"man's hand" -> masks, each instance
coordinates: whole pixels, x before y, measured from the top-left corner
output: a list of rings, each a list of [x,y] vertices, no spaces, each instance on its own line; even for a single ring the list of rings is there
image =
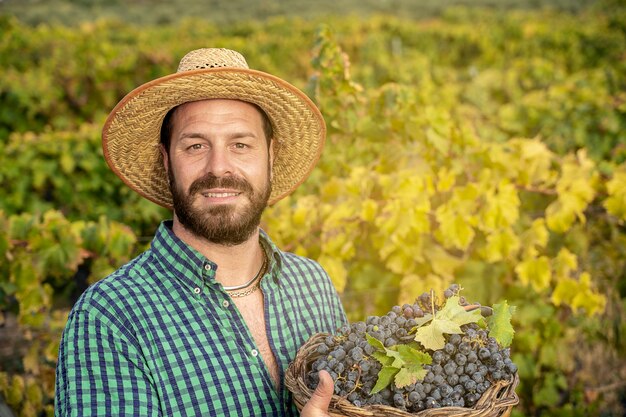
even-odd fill
[[[319,383],[311,397],[302,410],[301,417],[329,417],[328,409],[334,390],[334,384],[332,378],[328,372],[323,370],[319,372]]]

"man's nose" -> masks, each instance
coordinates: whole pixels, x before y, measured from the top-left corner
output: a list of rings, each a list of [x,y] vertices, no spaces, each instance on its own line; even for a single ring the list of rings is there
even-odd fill
[[[233,174],[233,169],[231,159],[229,154],[227,150],[213,148],[208,154],[206,169],[205,169],[207,173],[210,173],[217,177],[227,176]]]

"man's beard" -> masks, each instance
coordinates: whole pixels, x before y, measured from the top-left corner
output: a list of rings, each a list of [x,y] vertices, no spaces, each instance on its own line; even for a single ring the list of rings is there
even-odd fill
[[[192,183],[187,193],[177,186],[171,165],[168,172],[174,211],[181,224],[190,232],[213,243],[230,246],[242,243],[248,239],[258,228],[263,211],[267,205],[271,190],[268,171],[268,179],[266,188],[256,193],[251,184],[242,178],[229,176],[218,178],[212,174],[208,174]],[[242,208],[237,213],[235,205],[221,204],[197,210],[193,205],[197,194],[200,198],[204,198],[200,193],[213,188],[225,188],[240,191],[242,196],[247,196],[250,202],[248,206]]]

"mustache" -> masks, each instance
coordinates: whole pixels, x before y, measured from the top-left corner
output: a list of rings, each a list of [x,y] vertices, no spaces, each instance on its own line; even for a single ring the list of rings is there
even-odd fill
[[[208,174],[196,180],[189,186],[189,195],[192,196],[201,192],[209,188],[228,188],[233,189],[247,193],[252,193],[254,188],[243,178],[233,176],[219,177],[212,174]]]

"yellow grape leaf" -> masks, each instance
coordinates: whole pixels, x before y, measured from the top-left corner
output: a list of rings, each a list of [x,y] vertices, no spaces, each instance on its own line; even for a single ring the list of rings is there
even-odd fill
[[[358,208],[351,204],[326,204],[325,208],[328,213],[324,221],[323,230],[343,229],[347,220],[352,219],[356,217]]]
[[[25,390],[25,385],[24,376],[16,374],[12,376],[10,385],[4,394],[6,403],[11,407],[15,409],[19,406],[23,399],[24,394]]]
[[[321,266],[325,269],[338,292],[340,293],[343,292],[347,283],[347,271],[343,263],[340,259],[326,255],[322,255],[318,260]]]
[[[593,291],[591,287],[591,276],[586,272],[581,274],[580,279],[576,280],[571,278],[561,279],[554,290],[551,298],[553,303],[558,306],[563,304],[568,305],[575,311],[582,308],[590,316],[603,312],[606,305],[606,297]]]
[[[537,139],[520,139],[521,150],[523,162],[520,172],[520,176],[528,179],[523,183],[528,185],[545,183],[551,181],[552,172],[550,168],[553,161],[553,154],[543,142]]]
[[[578,204],[578,200],[574,197],[567,195],[560,195],[558,199],[552,203],[546,208],[545,215],[547,225],[551,230],[562,233],[570,229],[576,218],[576,214],[580,209],[580,204]]]
[[[361,213],[361,217],[364,221],[368,222],[372,222],[376,217],[378,209],[378,203],[371,199],[366,199],[362,204]]]
[[[575,160],[569,159],[564,162],[561,169],[561,174],[556,185],[558,196],[557,200],[550,204],[546,210],[546,218],[549,229],[559,232],[563,232],[569,229],[577,217],[581,222],[585,222],[584,211],[589,203],[594,199],[595,193],[594,185],[597,181],[598,175],[594,170],[594,165],[592,161],[587,158],[584,151],[579,151],[576,156]]]
[[[411,300],[415,299],[415,294],[421,294],[425,288],[431,288],[437,293],[442,293],[447,288],[446,286],[449,281],[437,276],[433,274],[429,274],[425,277],[414,274],[408,274],[403,276],[400,282],[400,291],[398,295],[398,299],[405,300]]]
[[[425,245],[423,249],[425,259],[432,269],[434,273],[444,278],[453,278],[456,268],[462,264],[462,261],[449,253],[436,242],[431,242],[431,245]]]
[[[306,224],[307,220],[311,214],[308,207],[302,205],[298,205],[293,211],[292,216],[292,222],[295,227],[301,227]]]
[[[502,228],[509,227],[515,223],[519,217],[519,209],[520,201],[514,185],[503,181],[498,187],[496,193],[489,193],[485,195],[486,201],[486,206],[481,212],[481,225],[484,230],[488,231],[497,230]]]
[[[31,379],[27,382],[27,386],[25,394],[25,405],[31,405],[33,414],[25,413],[21,415],[35,415],[36,407],[43,403],[44,398],[41,381]]]
[[[341,181],[336,177],[332,177],[327,181],[325,181],[322,187],[320,194],[320,198],[325,201],[330,201],[335,199],[339,196],[343,194],[343,185]]]
[[[549,234],[545,224],[545,221],[542,217],[534,220],[530,228],[523,232],[519,240],[523,246],[522,248],[525,258],[533,257],[537,254],[537,249],[545,248],[548,242]]]
[[[512,258],[520,248],[520,240],[510,227],[507,229],[492,233],[487,236],[487,242],[483,250],[485,260],[492,262],[497,262],[506,259]]]
[[[570,272],[578,268],[578,259],[576,255],[572,253],[566,248],[561,248],[556,258],[553,259],[553,267],[554,273],[557,278],[565,277],[569,276]]]
[[[309,257],[309,253],[307,247],[301,244],[297,244],[297,245],[293,251],[293,253],[299,256],[305,257]]]
[[[332,233],[327,233],[323,235],[322,246],[322,253],[331,254],[344,260],[350,259],[354,256],[355,252],[354,242],[348,239],[347,234],[336,231]]]
[[[127,261],[133,249],[137,242],[137,237],[128,226],[121,223],[111,221],[109,225],[108,230],[108,247],[109,251],[108,255],[117,261]]]
[[[402,274],[412,270],[415,263],[413,259],[403,251],[399,250],[396,250],[388,257],[385,263],[386,267],[393,272],[397,274]]]
[[[436,212],[436,217],[439,227],[436,233],[438,239],[446,248],[457,248],[463,250],[467,250],[475,235],[474,229],[467,223],[469,222],[447,204],[439,207]]]
[[[528,259],[522,262],[515,267],[515,271],[520,278],[521,282],[526,285],[531,284],[536,291],[541,291],[545,289],[549,286],[552,274],[551,272],[549,260],[547,257],[543,256],[535,259]]]
[[[426,130],[426,138],[429,144],[430,144],[439,152],[444,155],[447,155],[448,151],[449,151],[450,143],[449,139],[445,138],[437,133],[434,129],[431,128]]]
[[[437,182],[436,187],[439,192],[445,192],[450,190],[454,185],[456,181],[456,174],[445,167],[442,167],[437,174]]]
[[[626,172],[616,172],[611,180],[608,181],[606,185],[609,196],[608,197],[603,204],[609,213],[615,216],[623,222],[626,218]]]
[[[32,374],[38,376],[40,375],[40,362],[41,356],[39,351],[40,349],[40,342],[34,342],[28,350],[27,354],[23,357],[22,361],[24,368],[27,373]]]

